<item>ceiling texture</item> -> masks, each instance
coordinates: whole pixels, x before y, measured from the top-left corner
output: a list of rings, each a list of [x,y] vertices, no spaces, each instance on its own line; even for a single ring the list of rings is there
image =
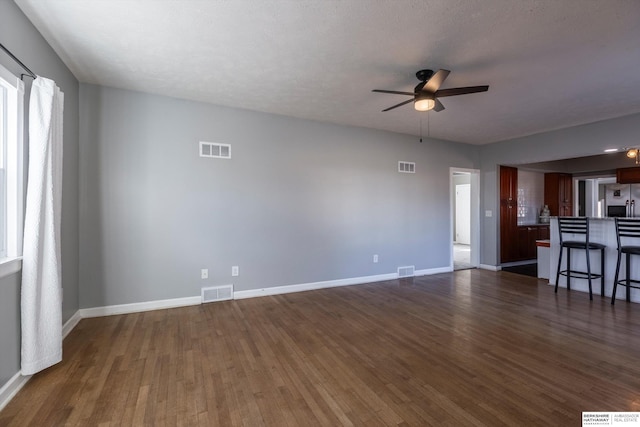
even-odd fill
[[[632,0],[240,0],[14,0],[80,81],[331,123],[365,127],[415,135],[427,136],[472,144],[485,144],[640,112],[640,1]],[[418,82],[414,72],[424,68],[452,70],[441,88],[490,85],[488,92],[440,99],[446,109],[440,112],[418,113],[411,103],[383,114],[382,110],[409,98],[399,95],[372,93],[372,89],[411,91]]]

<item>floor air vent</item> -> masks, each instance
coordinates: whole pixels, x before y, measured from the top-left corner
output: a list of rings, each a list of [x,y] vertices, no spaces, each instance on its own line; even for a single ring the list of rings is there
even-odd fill
[[[399,278],[408,277],[413,277],[415,273],[415,267],[413,266],[404,266],[402,267],[398,267],[398,276]]]
[[[224,286],[201,288],[202,303],[207,303],[211,302],[229,300],[233,299],[233,285],[224,285]]]

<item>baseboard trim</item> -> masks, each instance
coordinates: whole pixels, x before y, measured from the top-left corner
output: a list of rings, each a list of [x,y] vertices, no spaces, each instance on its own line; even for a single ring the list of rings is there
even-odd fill
[[[33,375],[23,375],[19,371],[0,388],[0,412],[12,399],[24,386],[30,379]],[[62,334],[63,340],[72,331],[81,319],[80,312],[78,309],[62,327]]]
[[[361,284],[398,279],[397,273],[387,274],[377,275],[335,280],[288,285],[241,291],[234,292],[234,299],[241,299],[275,295],[321,289]]]
[[[0,411],[5,407],[30,379],[32,375],[24,376],[19,372],[18,372],[9,380],[5,384],[0,390]]]
[[[357,285],[398,279],[398,272],[385,274],[342,279],[280,286],[234,292],[234,299],[242,299],[276,295],[290,293],[324,289],[328,288]],[[451,267],[442,267],[439,268],[416,270],[413,276],[420,276],[443,273],[452,271]]]
[[[453,267],[451,266],[446,266],[448,267],[443,267],[427,269],[417,270],[414,273],[415,276],[421,276],[437,274],[450,272],[454,271]]]
[[[80,312],[80,310],[78,310],[65,323],[62,328],[62,335],[63,339],[74,329],[82,318]]]
[[[484,264],[480,264],[479,267],[481,269],[492,271],[499,271],[503,268],[500,266],[496,266]]]
[[[188,306],[201,304],[201,296],[196,296],[171,299],[125,304],[81,309],[79,310],[81,318],[89,318],[123,314],[127,314],[155,310]]]

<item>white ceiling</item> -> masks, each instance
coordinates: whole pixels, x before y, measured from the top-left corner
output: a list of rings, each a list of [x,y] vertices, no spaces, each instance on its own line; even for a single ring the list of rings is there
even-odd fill
[[[15,0],[80,81],[302,118],[419,135],[421,115],[410,104],[382,114],[381,110],[408,98],[402,96],[372,93],[372,89],[411,91],[418,82],[414,72],[423,68],[452,70],[442,88],[489,84],[489,92],[442,99],[445,111],[429,113],[429,136],[460,142],[483,144],[640,112],[640,0],[482,0],[118,0]],[[423,120],[423,132],[426,137],[427,119]]]

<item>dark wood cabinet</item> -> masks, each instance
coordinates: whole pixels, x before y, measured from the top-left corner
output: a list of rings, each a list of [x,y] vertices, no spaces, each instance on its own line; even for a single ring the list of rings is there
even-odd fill
[[[532,225],[528,226],[518,226],[518,240],[519,256],[520,260],[524,260],[535,259],[537,256],[537,251],[536,240],[542,240],[549,239],[549,226],[545,225]]]
[[[504,166],[500,166],[500,242],[501,262],[510,262],[519,259],[519,249],[517,243],[518,239],[517,220],[517,168]]]
[[[544,202],[549,208],[551,216],[573,216],[573,188],[572,175],[564,173],[546,173],[544,179]]]
[[[536,244],[536,240],[549,239],[549,225],[526,225],[518,226],[517,211],[517,192],[518,184],[517,180],[518,172],[517,168],[504,166],[500,166],[500,262],[504,263],[535,259],[537,255]]]
[[[625,184],[640,183],[640,167],[631,167],[627,168],[620,168],[616,170],[617,183],[621,184]]]
[[[531,227],[523,226],[517,226],[518,234],[517,232],[518,238],[517,244],[518,250],[518,260],[530,259],[535,258],[534,250],[535,248],[535,238],[533,249],[529,245],[531,237]]]

